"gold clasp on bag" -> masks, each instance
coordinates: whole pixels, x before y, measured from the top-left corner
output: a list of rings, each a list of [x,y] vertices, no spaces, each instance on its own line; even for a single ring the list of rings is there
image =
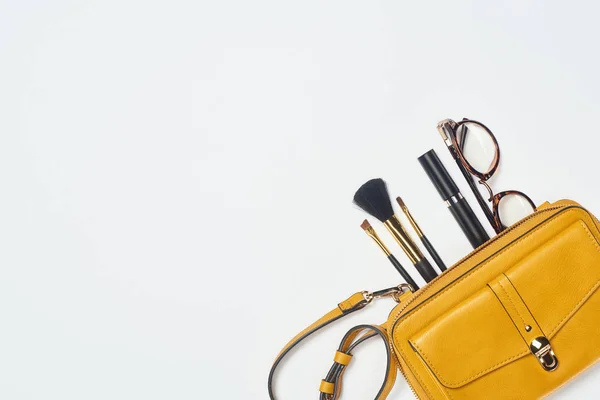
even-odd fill
[[[403,283],[397,286],[373,292],[363,291],[362,293],[366,301],[369,303],[374,299],[385,297],[392,297],[398,304],[400,301],[400,295],[409,291],[414,292],[413,287],[407,283]]]
[[[530,349],[532,353],[538,360],[542,367],[547,371],[553,371],[557,368],[558,364],[558,360],[553,351],[550,344],[549,340],[544,336],[540,336],[535,339],[531,342]]]

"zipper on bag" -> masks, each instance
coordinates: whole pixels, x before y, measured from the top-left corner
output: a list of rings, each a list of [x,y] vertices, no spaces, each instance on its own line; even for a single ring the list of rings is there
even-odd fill
[[[547,202],[540,205],[536,211],[497,235],[469,253],[464,257],[458,261],[446,271],[451,271],[455,267],[465,262],[474,255],[483,249],[491,245],[504,236],[527,222],[546,212],[560,209],[575,204],[569,200],[564,203],[557,205],[551,205]],[[397,362],[398,368],[406,381],[414,396],[419,398],[413,386],[403,368],[395,349],[393,341],[393,328],[396,322],[404,310],[417,299],[427,292],[434,283],[439,280],[445,278],[445,272],[435,278],[425,286],[423,287],[410,298],[406,302],[401,309],[396,312],[392,320],[393,324],[390,328],[390,334],[388,338],[390,349]],[[597,222],[598,220],[594,217]]]

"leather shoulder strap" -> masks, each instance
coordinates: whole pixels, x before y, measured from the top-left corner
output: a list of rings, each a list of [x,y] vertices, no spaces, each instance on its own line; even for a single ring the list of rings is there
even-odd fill
[[[334,362],[325,378],[321,383],[319,400],[337,400],[340,395],[343,374],[352,357],[351,351],[361,343],[373,337],[380,337],[385,344],[387,356],[386,376],[375,400],[382,400],[386,399],[394,384],[397,372],[396,364],[388,344],[386,323],[382,325],[361,325],[354,327],[347,332],[334,356]],[[338,306],[310,325],[298,334],[286,344],[274,361],[268,377],[268,391],[271,400],[276,400],[273,388],[274,375],[277,368],[284,357],[297,345],[303,340],[312,334],[333,322],[355,311],[362,309],[375,298],[387,296],[393,296],[398,302],[398,296],[404,292],[405,285],[374,292],[357,292],[344,301],[338,304]]]

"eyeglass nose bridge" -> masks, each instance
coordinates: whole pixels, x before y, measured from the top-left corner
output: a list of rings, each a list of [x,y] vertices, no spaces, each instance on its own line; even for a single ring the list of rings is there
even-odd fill
[[[489,195],[488,201],[493,201],[494,195],[492,190],[488,183],[484,180],[479,180],[479,183],[483,185],[488,191]]]

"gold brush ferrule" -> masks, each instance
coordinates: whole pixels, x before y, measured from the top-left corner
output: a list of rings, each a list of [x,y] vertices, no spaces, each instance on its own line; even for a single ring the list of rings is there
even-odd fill
[[[372,226],[370,226],[365,229],[364,229],[368,236],[370,236],[375,242],[382,250],[388,258],[391,254],[391,253],[385,244],[383,243],[378,235]]]
[[[424,258],[423,254],[421,252],[414,242],[410,237],[404,228],[401,223],[394,214],[392,217],[384,222],[384,224],[388,230],[396,240],[408,257],[413,264],[415,264]]]
[[[400,197],[397,197],[397,201],[401,208],[403,212],[409,221],[411,225],[417,234],[420,238],[424,236],[423,232],[422,231],[415,220],[414,219],[407,207],[403,201]]]

